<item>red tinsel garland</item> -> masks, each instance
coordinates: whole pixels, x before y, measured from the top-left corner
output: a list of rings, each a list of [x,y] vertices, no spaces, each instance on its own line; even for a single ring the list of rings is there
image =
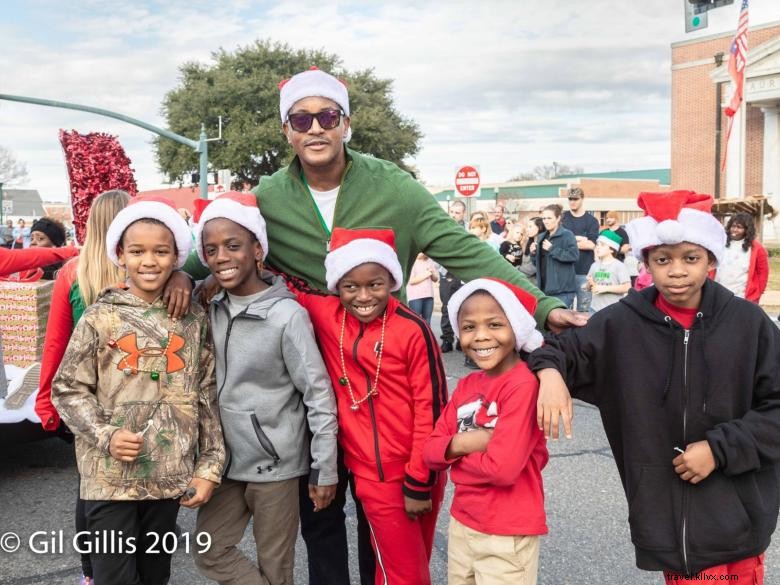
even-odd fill
[[[73,212],[73,221],[78,242],[83,244],[87,220],[91,205],[96,196],[105,191],[113,189],[120,189],[126,191],[132,196],[137,195],[137,187],[130,161],[116,137],[105,133],[97,133],[80,134],[74,130],[69,132],[60,129],[59,138],[64,150],[71,191],[71,204]]]

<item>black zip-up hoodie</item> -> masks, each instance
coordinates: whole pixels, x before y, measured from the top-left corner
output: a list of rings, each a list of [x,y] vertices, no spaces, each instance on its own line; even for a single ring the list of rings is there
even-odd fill
[[[549,336],[545,345],[530,356],[529,365],[533,371],[552,366],[563,374],[574,397],[598,406],[628,501],[630,530],[638,568],[694,574],[706,568],[758,555],[767,549],[778,518],[778,471],[774,465],[780,460],[780,330],[758,306],[736,297],[721,285],[708,280],[703,287],[702,301],[693,326],[687,331],[655,307],[656,288],[630,292],[626,298],[594,315],[586,327],[569,330],[559,336]],[[717,463],[716,471],[696,486],[678,478],[673,468],[674,448],[707,439]]]

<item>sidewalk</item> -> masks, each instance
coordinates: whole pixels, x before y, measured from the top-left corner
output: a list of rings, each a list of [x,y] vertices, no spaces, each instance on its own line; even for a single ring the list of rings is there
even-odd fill
[[[776,290],[770,291],[768,290],[764,292],[761,298],[760,306],[765,309],[769,313],[776,313],[780,312],[780,290]]]

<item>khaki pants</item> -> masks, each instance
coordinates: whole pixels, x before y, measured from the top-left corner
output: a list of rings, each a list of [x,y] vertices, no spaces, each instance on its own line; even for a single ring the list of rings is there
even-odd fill
[[[211,536],[212,542],[209,550],[195,557],[196,564],[203,575],[223,585],[293,585],[293,574],[299,517],[299,478],[267,483],[241,482],[224,478],[222,483],[215,491],[210,501],[198,511],[196,532],[208,532]],[[237,547],[243,537],[250,518],[253,518],[253,530],[259,567],[255,566]]]
[[[537,579],[540,541],[538,536],[509,536],[484,534],[465,526],[451,516],[449,525],[448,546],[448,585],[536,585]]]

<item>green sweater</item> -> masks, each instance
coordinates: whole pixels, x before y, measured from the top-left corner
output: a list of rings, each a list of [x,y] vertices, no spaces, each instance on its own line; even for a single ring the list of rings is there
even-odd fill
[[[534,317],[542,328],[551,309],[564,306],[557,298],[547,297],[490,247],[455,223],[422,185],[395,164],[347,149],[347,166],[336,203],[333,225],[346,228],[386,227],[394,229],[398,256],[406,279],[397,295],[403,300],[406,283],[417,254],[421,251],[464,281],[490,276],[508,281],[534,294],[540,301]],[[304,279],[314,288],[327,291],[324,264],[329,238],[319,219],[313,199],[301,178],[300,162],[296,156],[290,165],[263,179],[253,191],[267,224],[269,246],[267,264],[273,268]]]

